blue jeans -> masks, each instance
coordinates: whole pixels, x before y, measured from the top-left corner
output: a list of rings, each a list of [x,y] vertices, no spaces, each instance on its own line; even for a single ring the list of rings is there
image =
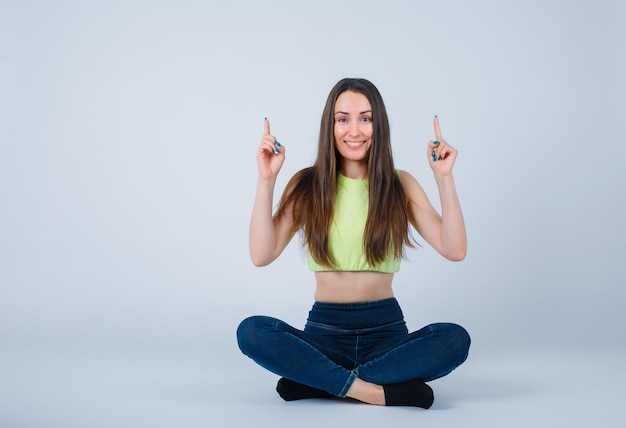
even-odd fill
[[[276,374],[297,382],[328,392],[339,397],[345,397],[355,378],[381,385],[420,379],[426,381],[434,380],[449,373],[465,361],[469,352],[470,338],[466,330],[456,324],[446,323],[431,324],[413,333],[408,332],[400,306],[394,297],[384,300],[351,304],[340,304],[315,302],[310,312],[304,331],[295,328],[278,319],[264,316],[253,316],[242,321],[237,330],[237,341],[242,352],[263,367]]]

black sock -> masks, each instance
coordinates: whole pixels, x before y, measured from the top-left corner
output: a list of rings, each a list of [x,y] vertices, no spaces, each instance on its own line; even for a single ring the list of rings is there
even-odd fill
[[[302,399],[317,398],[327,398],[333,395],[329,393],[294,381],[284,378],[279,379],[276,390],[281,397],[286,401],[290,401]]]
[[[412,380],[407,382],[383,385],[383,387],[385,394],[385,401],[387,406],[414,406],[426,409],[430,408],[434,400],[433,390],[424,382],[420,380]]]

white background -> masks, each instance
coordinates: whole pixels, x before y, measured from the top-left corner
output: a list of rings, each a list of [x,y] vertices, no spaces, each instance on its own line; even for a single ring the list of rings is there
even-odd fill
[[[612,420],[616,407],[599,410],[598,403],[623,402],[625,371],[619,362],[626,351],[624,272],[626,165],[626,5],[620,1],[276,1],[27,1],[0,2],[0,378],[0,423],[1,427],[106,426],[207,426],[217,416],[260,424],[248,406],[271,417],[273,427],[308,419],[294,409],[373,419],[370,407],[298,403],[286,408],[272,390],[275,380],[238,352],[234,335],[239,320],[256,313],[274,315],[301,328],[312,302],[313,276],[306,268],[300,243],[295,239],[279,260],[267,268],[253,268],[247,254],[247,230],[256,182],[255,156],[266,115],[287,153],[276,195],[294,172],[313,163],[322,108],[329,90],[342,77],[366,77],[378,86],[390,115],[395,165],[414,174],[437,206],[437,191],[427,163],[426,142],[433,137],[432,117],[438,114],[445,139],[459,150],[455,175],[468,229],[469,254],[463,263],[446,262],[427,246],[411,251],[394,283],[411,330],[434,321],[454,321],[467,327],[474,341],[468,363],[442,382],[441,412],[423,412],[416,417],[450,425],[449,415],[486,424],[485,415],[508,412],[494,397],[511,397],[505,405],[527,409],[541,402],[556,415],[573,402],[558,393],[548,405],[540,391],[572,392],[582,383],[577,410],[590,418]],[[537,427],[548,420],[523,413]],[[479,382],[495,372],[496,382]],[[569,423],[587,420],[577,413]],[[597,390],[590,385],[605,375]],[[543,386],[523,387],[526,380]]]

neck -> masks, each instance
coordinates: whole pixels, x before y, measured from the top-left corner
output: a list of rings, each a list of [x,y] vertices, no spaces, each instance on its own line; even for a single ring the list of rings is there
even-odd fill
[[[346,177],[353,179],[367,179],[368,177],[367,165],[365,163],[349,161],[344,161],[339,172]]]

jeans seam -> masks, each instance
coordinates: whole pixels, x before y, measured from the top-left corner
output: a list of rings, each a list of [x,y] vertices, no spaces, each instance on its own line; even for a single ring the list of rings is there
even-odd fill
[[[359,360],[359,348],[360,336],[359,331],[356,331],[355,334],[356,338],[355,343],[355,351],[354,360],[353,364],[355,368],[356,367],[360,364],[358,364]]]
[[[347,380],[346,381],[338,397],[343,398],[345,398],[347,393],[352,385],[354,381],[358,376],[358,368],[354,368],[356,369],[351,370]]]

